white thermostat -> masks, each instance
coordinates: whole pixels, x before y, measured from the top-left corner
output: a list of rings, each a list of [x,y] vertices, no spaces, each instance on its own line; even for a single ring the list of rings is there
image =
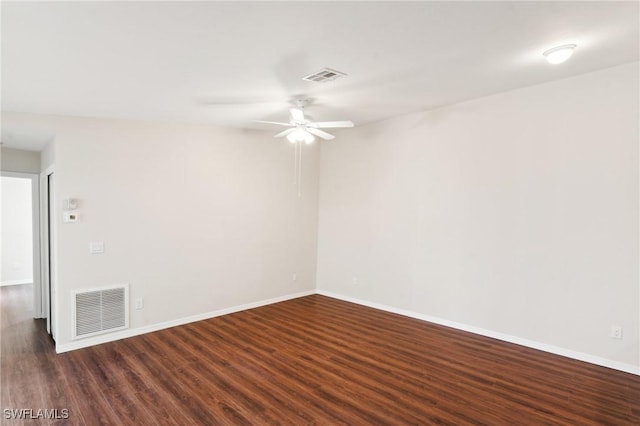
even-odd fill
[[[78,208],[78,199],[74,198],[63,199],[63,206],[65,210],[74,210]]]

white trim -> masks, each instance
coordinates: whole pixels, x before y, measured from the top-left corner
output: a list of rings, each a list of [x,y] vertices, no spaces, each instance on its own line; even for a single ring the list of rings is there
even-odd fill
[[[17,285],[32,284],[32,280],[9,280],[5,281],[1,281],[0,283],[0,286],[8,286]]]
[[[40,222],[40,180],[38,174],[32,174],[32,223],[33,267],[33,296],[34,318],[44,318],[44,312],[42,304],[42,297],[41,262],[40,255],[41,257],[40,235],[41,231]]]
[[[551,353],[586,362],[593,364],[618,370],[637,375],[640,375],[640,366],[620,362],[592,355],[523,338],[464,324],[389,306],[347,296],[323,290],[317,290],[316,293],[320,295],[353,303],[421,320],[492,338]]]
[[[56,352],[61,353],[140,335],[169,328],[212,318],[311,295],[316,294],[361,305],[452,328],[551,353],[577,360],[633,374],[640,375],[640,367],[576,351],[510,335],[414,312],[322,290],[311,290],[250,303],[160,323],[86,339],[69,343],[56,345]]]
[[[40,266],[41,264],[40,272],[42,307],[42,317],[46,319],[47,332],[51,334],[54,339],[57,335],[56,330],[52,329],[51,324],[57,329],[58,322],[56,316],[56,302],[50,305],[50,301],[55,302],[57,279],[56,280],[55,248],[56,239],[55,238],[55,206],[52,207],[51,215],[52,217],[52,241],[49,241],[49,226],[48,222],[49,214],[49,197],[48,176],[55,172],[55,165],[51,165],[44,170],[40,175],[40,251],[41,255]],[[54,277],[48,276],[51,268],[54,272]],[[49,248],[50,246],[54,248],[49,254]],[[50,297],[50,287],[53,291]],[[52,265],[49,265],[50,258]]]
[[[40,192],[40,268],[41,294],[40,293],[43,318],[46,318],[46,324],[47,332],[50,333],[49,289],[48,236],[48,226],[47,222],[48,212],[48,196],[47,175],[44,171],[39,178],[41,191]]]
[[[75,350],[100,344],[136,336],[177,326],[195,322],[233,313],[298,298],[315,294],[316,290],[310,290],[277,297],[218,310],[160,323],[99,336],[69,343],[61,344],[56,344],[56,352],[61,353]]]

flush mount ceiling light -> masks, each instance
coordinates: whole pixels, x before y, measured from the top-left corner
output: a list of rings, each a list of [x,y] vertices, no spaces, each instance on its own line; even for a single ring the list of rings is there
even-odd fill
[[[543,55],[547,61],[552,64],[559,64],[565,62],[572,55],[575,48],[576,48],[576,44],[568,44],[564,45],[558,46],[544,52]]]

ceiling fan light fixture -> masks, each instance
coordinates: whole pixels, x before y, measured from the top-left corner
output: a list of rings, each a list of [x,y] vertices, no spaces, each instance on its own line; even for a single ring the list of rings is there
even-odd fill
[[[303,142],[307,144],[312,143],[315,139],[313,135],[303,129],[299,128],[294,131],[288,134],[287,138],[290,142],[294,144],[298,142]]]
[[[576,48],[576,44],[567,44],[565,45],[558,46],[544,52],[543,55],[547,61],[551,64],[559,64],[564,62],[569,59],[572,55],[575,48]]]

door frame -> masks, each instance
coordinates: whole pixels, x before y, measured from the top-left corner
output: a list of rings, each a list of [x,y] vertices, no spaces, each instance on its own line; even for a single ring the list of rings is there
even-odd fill
[[[39,175],[35,173],[5,171],[1,171],[0,176],[5,177],[27,179],[31,181],[31,197],[32,219],[32,259],[33,293],[33,310],[34,318],[44,318],[45,312],[42,304],[43,300],[42,291],[43,289],[41,271],[41,244],[40,193],[40,188]]]
[[[46,318],[47,331],[55,340],[57,323],[56,319],[56,305],[55,301],[57,280],[56,275],[55,247],[56,243],[55,233],[56,229],[56,210],[55,205],[50,205],[49,182],[49,176],[54,174],[54,166],[50,166],[43,172],[39,175],[40,183],[40,239],[41,257],[40,255],[42,290],[40,295],[43,312],[43,318]],[[55,186],[52,194],[55,196]]]

